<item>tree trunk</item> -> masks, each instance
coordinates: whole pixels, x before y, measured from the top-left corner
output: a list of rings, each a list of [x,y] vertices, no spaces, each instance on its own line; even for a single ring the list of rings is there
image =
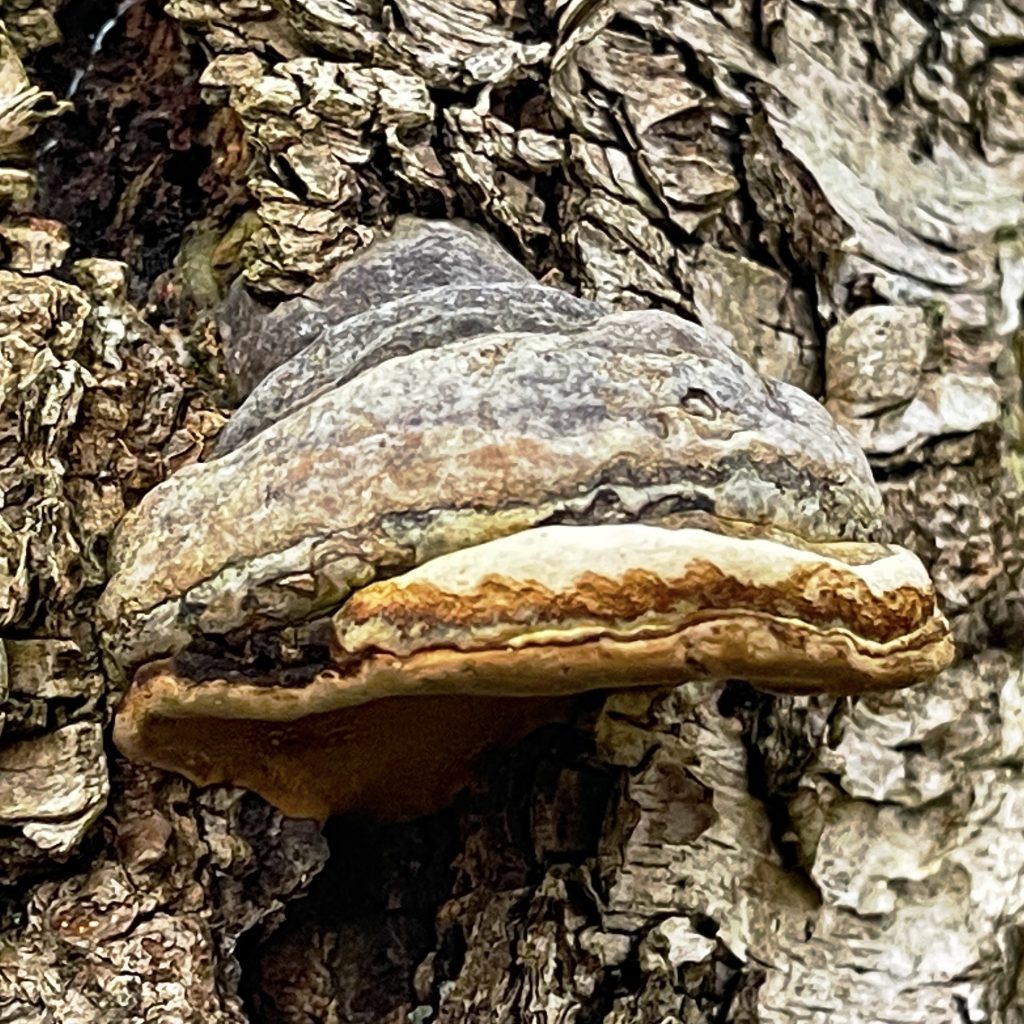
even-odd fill
[[[6,692],[0,739],[0,1021],[298,1024],[736,1022],[1024,1022],[1024,643],[1020,350],[1024,260],[1024,9],[1011,0],[849,6],[750,0],[706,6],[680,0],[169,0],[4,0],[0,90],[0,412],[0,683]],[[210,448],[240,394],[225,348],[225,322],[256,330],[271,303],[300,293],[407,212],[477,221],[539,276],[614,308],[661,307],[702,322],[757,367],[819,396],[868,452],[886,500],[893,536],[928,564],[958,642],[958,662],[934,684],[871,699],[766,698],[739,682],[613,696],[486,759],[479,780],[443,812],[404,825],[287,820],[249,792],[191,784],[123,760],[108,740],[120,687],[94,618],[111,530],[148,489]]]

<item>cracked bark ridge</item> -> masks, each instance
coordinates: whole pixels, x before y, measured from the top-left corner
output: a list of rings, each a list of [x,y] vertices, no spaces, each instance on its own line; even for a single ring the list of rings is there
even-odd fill
[[[303,889],[327,856],[325,846],[310,823],[283,820],[252,797],[225,791],[194,798],[172,781],[130,771],[114,773],[113,801],[105,820],[103,842],[91,848],[89,866],[39,883],[28,890],[23,919],[16,930],[17,944],[0,953],[4,980],[0,987],[5,1011],[17,1020],[45,1023],[59,1019],[110,1020],[147,1014],[156,1006],[168,1019],[240,1024],[247,1019],[237,994],[238,970],[232,954],[239,936],[265,917],[280,916],[284,903]]]
[[[109,261],[91,260],[73,266],[77,284],[6,270],[3,411],[8,420],[7,472],[20,473],[26,486],[8,488],[3,521],[6,540],[18,558],[4,570],[2,742],[0,746],[0,841],[5,885],[18,894],[3,922],[5,940],[0,959],[0,1006],[10,1019],[41,1024],[64,1020],[110,1020],[150,1014],[154,1007],[175,1020],[244,1021],[238,997],[223,994],[236,988],[235,939],[302,889],[327,855],[314,828],[282,819],[252,797],[226,793],[196,801],[176,784],[106,759],[107,690],[93,631],[95,594],[104,577],[107,535],[126,507],[176,464],[198,457],[204,438],[222,424],[212,407],[185,395],[193,381],[180,362],[184,351],[171,332],[158,340],[125,298],[125,267]]]
[[[258,226],[249,234],[244,255],[246,280],[261,292],[297,293],[323,275],[325,271],[366,244],[373,236],[372,224],[389,224],[386,188],[371,167],[383,161],[394,165],[397,176],[414,188],[432,190],[440,178],[440,166],[428,140],[435,110],[425,85],[418,77],[392,68],[330,62],[299,56],[269,68],[252,52],[221,55],[205,69],[201,82],[209,99],[224,96],[264,159],[247,186],[257,201]]]
[[[110,1020],[159,1014],[183,1021],[195,1013],[218,1022],[243,1020],[239,1000],[222,994],[235,986],[231,955],[235,938],[305,884],[322,859],[318,837],[308,827],[286,822],[253,801],[224,794],[200,805],[151,776],[107,764],[108,685],[96,644],[94,598],[104,580],[107,536],[126,508],[174,466],[197,457],[205,438],[223,422],[209,398],[199,397],[179,333],[152,331],[126,297],[125,265],[95,258],[62,267],[70,235],[61,224],[29,213],[35,186],[26,138],[39,115],[53,108],[45,92],[29,86],[4,35],[2,48],[7,133],[3,145],[3,301],[0,313],[0,414],[3,418],[0,530],[0,724],[0,874],[11,899],[3,914],[4,943],[0,958],[0,1015],[17,1021]],[[53,41],[52,11],[24,6],[6,11],[23,53]],[[261,876],[251,866],[261,862],[272,869]]]

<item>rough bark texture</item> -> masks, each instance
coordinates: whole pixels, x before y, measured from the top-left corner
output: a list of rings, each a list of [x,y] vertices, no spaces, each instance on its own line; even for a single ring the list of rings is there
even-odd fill
[[[121,5],[5,0],[0,48],[0,614],[4,699],[0,753],[0,1020],[14,1022],[520,1022],[1015,1022],[1024,1020],[1024,721],[1020,357],[1024,254],[1024,10],[1012,1],[847,4],[431,0],[177,0]],[[286,820],[245,791],[207,789],[125,762],[105,743],[120,683],[102,659],[93,606],[106,578],[106,540],[121,515],[170,472],[211,449],[228,415],[232,382],[213,311],[238,273],[259,306],[301,293],[404,213],[469,217],[536,272],[612,309],[658,306],[701,321],[756,366],[820,397],[870,453],[897,540],[929,565],[959,643],[959,662],[933,686],[863,700],[763,699],[739,683],[618,696],[489,759],[481,779],[443,813],[402,826]]]

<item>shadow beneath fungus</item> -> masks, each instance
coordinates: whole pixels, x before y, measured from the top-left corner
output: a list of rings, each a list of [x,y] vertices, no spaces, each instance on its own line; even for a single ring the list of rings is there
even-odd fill
[[[236,949],[243,973],[240,987],[251,1022],[269,1024],[321,1019],[331,1005],[346,1007],[346,1020],[354,1024],[389,1019],[424,1019],[428,1007],[435,1010],[439,992],[461,972],[466,945],[463,900],[504,899],[537,886],[551,865],[581,865],[597,855],[605,813],[618,788],[621,769],[593,762],[593,736],[583,729],[556,724],[538,729],[512,749],[493,750],[484,756],[478,780],[442,811],[400,824],[381,824],[353,814],[331,818],[324,827],[331,857],[304,898],[290,904],[282,917],[245,934]],[[581,714],[584,725],[602,701],[598,694],[584,699]]]

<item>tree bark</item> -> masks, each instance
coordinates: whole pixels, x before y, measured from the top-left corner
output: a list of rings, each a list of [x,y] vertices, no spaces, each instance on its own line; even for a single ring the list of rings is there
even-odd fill
[[[1011,0],[853,5],[744,0],[707,6],[671,0],[177,0],[126,3],[5,0],[0,48],[0,628],[4,701],[0,739],[0,1021],[296,1024],[738,1022],[1024,1022],[1024,743],[1021,308],[1024,279],[1024,9]],[[958,642],[958,662],[934,684],[872,699],[764,698],[739,681],[596,699],[572,726],[553,726],[487,758],[478,782],[441,813],[400,826],[339,817],[324,826],[285,818],[248,792],[191,785],[123,760],[109,742],[109,724],[123,681],[105,658],[94,614],[110,533],[125,511],[171,471],[209,452],[244,388],[229,349],[259,334],[274,303],[303,292],[405,213],[474,220],[540,277],[615,309],[658,306],[702,322],[759,369],[819,396],[868,452],[887,503],[891,534],[928,564]]]

